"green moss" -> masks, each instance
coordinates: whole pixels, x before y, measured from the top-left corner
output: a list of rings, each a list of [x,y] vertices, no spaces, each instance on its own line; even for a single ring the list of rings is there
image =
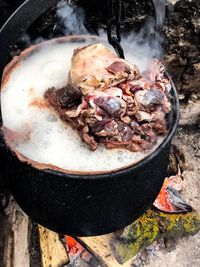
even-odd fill
[[[120,237],[116,239],[113,246],[118,256],[119,263],[123,263],[136,255],[139,251],[145,248],[151,244],[156,240],[161,237],[173,237],[186,235],[193,234],[197,233],[200,229],[200,215],[195,211],[184,214],[169,214],[158,211],[155,211],[150,209],[141,217],[128,227],[127,227],[123,233]]]

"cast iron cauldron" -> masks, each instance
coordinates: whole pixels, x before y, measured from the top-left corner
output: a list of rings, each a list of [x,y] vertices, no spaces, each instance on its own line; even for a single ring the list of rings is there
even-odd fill
[[[1,171],[6,180],[8,187],[18,203],[21,207],[33,220],[42,225],[57,232],[73,235],[82,236],[86,236],[104,234],[117,230],[126,226],[137,218],[150,207],[159,192],[166,175],[170,143],[177,127],[179,114],[178,109],[178,100],[176,91],[173,84],[172,95],[172,110],[170,116],[170,123],[171,127],[168,136],[160,146],[149,156],[135,165],[126,169],[105,174],[89,175],[64,174],[58,171],[46,170],[40,171],[21,161],[7,148],[2,136],[1,155]],[[15,41],[35,19],[57,1],[30,0],[25,2],[10,19],[0,32],[0,68],[1,74],[13,45]],[[28,17],[29,19],[28,23],[24,26]]]

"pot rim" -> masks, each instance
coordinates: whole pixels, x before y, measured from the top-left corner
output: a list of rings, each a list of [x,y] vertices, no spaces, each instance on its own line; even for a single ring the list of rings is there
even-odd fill
[[[170,80],[172,87],[171,89],[172,109],[170,113],[172,113],[172,120],[170,129],[167,135],[159,146],[150,154],[132,165],[125,166],[120,168],[108,171],[107,170],[104,174],[103,171],[93,172],[89,172],[85,171],[81,172],[70,170],[66,172],[62,172],[61,170],[56,170],[48,168],[44,169],[39,169],[31,165],[28,161],[23,161],[23,163],[29,165],[29,167],[34,169],[40,172],[57,176],[65,178],[82,179],[89,179],[93,180],[100,179],[112,179],[112,176],[119,177],[123,177],[123,175],[130,173],[138,169],[152,160],[159,154],[161,150],[165,148],[171,140],[174,135],[178,125],[179,119],[179,104],[178,95],[174,84],[169,74],[166,71],[166,74]],[[51,43],[52,41],[63,42],[67,39],[76,40],[80,37],[80,40],[87,39],[95,39],[105,40],[104,38],[92,35],[73,35],[71,36],[65,36],[44,41],[41,43],[32,46],[28,48],[21,52],[22,54],[25,53],[31,49],[33,53],[34,50],[45,44]],[[8,68],[8,73],[13,67],[13,59],[7,66],[6,64],[2,78],[2,84]],[[15,151],[12,150],[8,144],[6,148],[10,150],[18,160],[22,162],[17,156]],[[14,59],[14,66],[21,57],[21,54]]]

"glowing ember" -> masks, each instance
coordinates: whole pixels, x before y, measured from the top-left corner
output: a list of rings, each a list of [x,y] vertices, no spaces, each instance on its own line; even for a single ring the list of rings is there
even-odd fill
[[[182,180],[180,174],[180,170],[179,168],[178,174],[174,176],[170,176],[169,178],[165,178],[164,182],[159,194],[156,199],[153,205],[158,209],[165,212],[172,213],[176,213],[187,212],[192,210],[192,207],[188,204],[185,201],[182,197],[180,193],[179,193],[181,189],[181,184]]]
[[[70,261],[69,267],[70,266],[91,266],[90,263],[90,262],[93,257],[85,248],[72,237],[70,236],[65,236],[67,250]]]

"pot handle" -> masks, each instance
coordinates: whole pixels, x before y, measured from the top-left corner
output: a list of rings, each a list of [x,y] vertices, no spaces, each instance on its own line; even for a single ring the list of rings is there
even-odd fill
[[[33,22],[50,8],[57,4],[58,0],[26,0],[10,17],[0,30],[0,81],[1,79],[4,67],[7,63],[7,61],[13,46],[23,33],[25,33],[28,28]]]

